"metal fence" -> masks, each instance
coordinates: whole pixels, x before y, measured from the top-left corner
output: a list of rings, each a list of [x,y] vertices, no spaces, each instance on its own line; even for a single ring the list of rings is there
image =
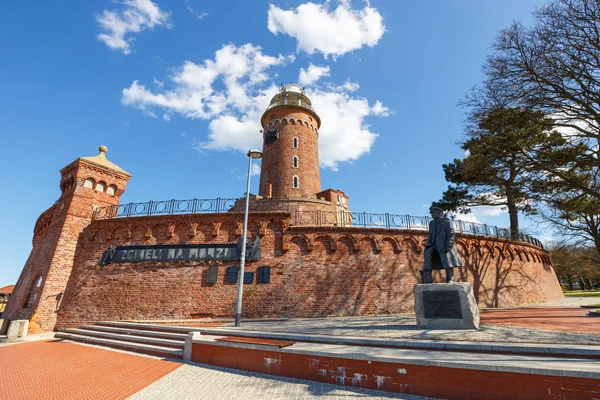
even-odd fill
[[[362,212],[354,213],[339,211],[304,211],[296,210],[293,217],[294,225],[301,226],[317,226],[328,225],[362,227],[394,229],[403,229],[428,230],[430,221],[433,219],[425,216],[417,216],[382,213],[370,213]],[[456,233],[511,239],[511,230],[490,225],[451,219],[453,227]],[[535,245],[539,247],[543,248],[542,242],[532,236],[520,233],[517,240]]]
[[[174,214],[220,213],[229,211],[238,199],[227,198],[205,199],[199,199],[195,198],[186,200],[169,200],[122,204],[118,206],[101,207],[94,211],[93,219],[107,219],[124,217]]]
[[[291,224],[297,226],[326,226],[359,227],[398,229],[427,230],[431,217],[381,213],[377,213],[333,211],[306,211],[294,210],[292,214]],[[179,214],[219,213],[230,211],[239,199],[231,198],[201,199],[195,198],[186,200],[167,200],[125,204],[117,206],[102,207],[94,210],[93,220],[140,216]],[[452,219],[453,227],[456,233],[511,239],[511,233],[509,229],[488,225]],[[253,204],[253,211],[290,211],[290,201],[269,201],[261,200],[260,209],[257,209],[258,203]],[[519,240],[543,248],[542,242],[531,236],[519,232]]]

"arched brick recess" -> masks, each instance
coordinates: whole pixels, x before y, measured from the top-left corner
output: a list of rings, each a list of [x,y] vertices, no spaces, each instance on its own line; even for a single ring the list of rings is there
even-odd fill
[[[131,240],[133,244],[142,244],[146,242],[146,234],[148,229],[147,226],[143,225],[134,225],[132,229],[132,233],[131,234],[132,238]]]
[[[157,243],[165,243],[170,239],[169,234],[169,226],[165,224],[157,224],[153,226],[151,230],[153,238],[155,239]]]

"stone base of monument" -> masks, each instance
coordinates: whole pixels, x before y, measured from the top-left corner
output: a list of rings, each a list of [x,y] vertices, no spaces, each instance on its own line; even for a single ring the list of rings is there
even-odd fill
[[[418,284],[414,286],[415,308],[415,312],[417,320],[417,327],[425,329],[479,329],[479,325],[480,321],[479,312],[471,284],[467,282],[454,283],[422,284]]]

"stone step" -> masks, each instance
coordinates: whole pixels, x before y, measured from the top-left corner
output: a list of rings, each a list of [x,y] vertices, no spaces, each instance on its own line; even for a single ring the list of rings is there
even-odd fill
[[[101,321],[93,323],[96,326],[102,326],[118,328],[129,329],[135,329],[149,331],[153,331],[171,333],[187,334],[189,332],[195,331],[199,331],[203,328],[199,327],[173,326],[156,324],[147,324],[131,322],[117,321]]]
[[[179,340],[184,341],[187,336],[187,333],[180,333],[162,332],[154,330],[150,330],[129,328],[123,328],[107,326],[93,325],[84,325],[78,328],[83,329],[90,331],[94,331],[112,333],[131,335],[140,336],[147,336],[151,337],[175,340]]]
[[[101,338],[119,340],[123,341],[147,344],[182,349],[185,343],[184,339],[176,340],[135,335],[129,334],[102,332],[92,330],[88,330],[80,328],[70,328],[65,330],[65,332],[83,336],[91,336]]]
[[[64,332],[59,332],[54,336],[57,338],[102,346],[110,348],[130,351],[145,354],[157,356],[174,358],[179,359],[183,359],[183,350],[160,346],[145,344],[131,342],[120,340],[108,339],[81,335]]]
[[[148,330],[155,332],[166,332],[179,333],[198,332],[211,335],[234,336],[319,343],[328,344],[339,344],[406,349],[439,350],[462,352],[464,351],[480,353],[509,354],[536,355],[540,356],[557,357],[600,358],[600,347],[593,345],[565,344],[531,343],[476,342],[460,341],[441,341],[422,339],[357,337],[349,336],[331,335],[254,331],[230,327],[199,327],[167,326],[117,321],[108,321],[95,323],[105,326],[117,327],[129,329]]]
[[[382,338],[311,334],[302,334],[278,332],[253,331],[230,327],[219,327],[215,328],[200,328],[195,331],[205,335],[236,336],[254,338],[295,341],[299,342],[376,347],[396,349],[437,350],[460,352],[500,354],[516,354],[549,357],[582,358],[600,359],[600,346],[596,345],[564,344],[536,343],[481,342],[434,340],[402,338]]]

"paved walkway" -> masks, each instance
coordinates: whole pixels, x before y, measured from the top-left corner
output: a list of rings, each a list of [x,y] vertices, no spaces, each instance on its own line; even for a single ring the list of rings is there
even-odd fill
[[[252,373],[200,364],[186,364],[131,397],[132,400],[177,399],[198,399],[255,400],[320,399],[324,400],[361,399],[404,399],[408,400],[427,399],[426,397],[414,396],[363,389],[352,388],[316,382]]]
[[[5,345],[0,348],[0,396],[1,400],[46,399],[108,400],[132,398],[137,399],[206,399],[210,400],[263,399],[271,400],[304,399],[335,400],[348,399],[393,399],[420,400],[428,398],[344,387],[316,382],[298,380],[170,360],[61,341],[38,341]]]
[[[565,296],[564,299],[556,302],[551,302],[539,304],[533,304],[528,306],[555,306],[574,307],[578,307],[584,305],[600,304],[600,297],[579,297]]]
[[[480,330],[433,330],[417,329],[415,317],[410,315],[398,315],[297,319],[278,321],[242,321],[242,329],[258,331],[367,337],[419,339],[482,342],[533,343],[600,345],[600,318],[586,316],[589,310],[578,307],[521,307],[509,309],[481,309],[481,323]],[[223,327],[233,327],[232,322]]]
[[[3,400],[44,399],[78,399],[124,399],[180,367],[180,363],[153,358],[100,349],[93,347],[57,341],[38,341],[4,346],[0,348],[0,396]]]
[[[576,307],[533,307],[529,308],[524,308],[495,310],[491,309],[481,310],[480,314],[482,323],[505,326],[521,327],[557,331],[583,333],[600,335],[600,322],[600,318],[587,316],[589,309],[585,309]],[[597,339],[600,345],[600,336]]]

